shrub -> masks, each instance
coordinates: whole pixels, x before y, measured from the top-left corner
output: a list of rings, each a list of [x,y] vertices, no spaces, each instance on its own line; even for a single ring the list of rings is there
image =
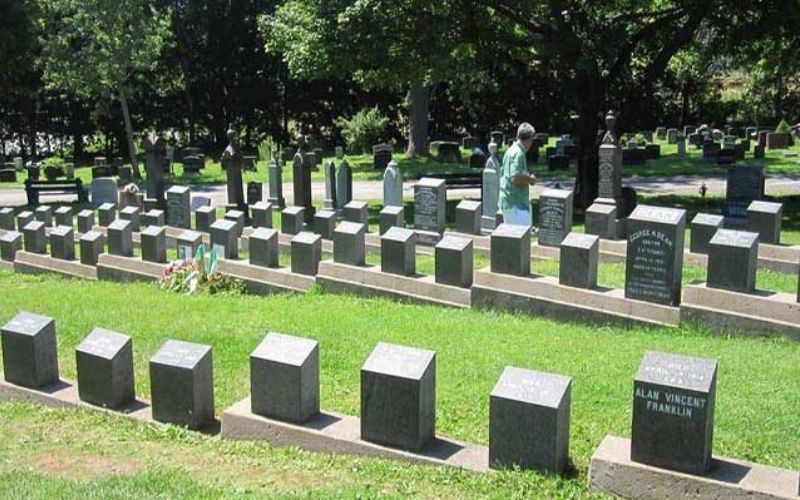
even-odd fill
[[[64,168],[65,164],[63,158],[55,156],[54,157],[50,157],[42,161],[41,165],[46,179],[50,181],[56,180],[60,177],[65,176],[65,172]]]
[[[372,145],[376,144],[380,139],[389,122],[388,118],[380,112],[377,107],[363,109],[357,113],[349,120],[343,117],[338,118],[334,123],[342,129],[342,134],[352,150],[360,150],[360,152],[369,152]]]
[[[790,126],[785,120],[781,120],[775,131],[776,133],[787,134],[791,134],[792,131]]]
[[[259,143],[258,148],[258,153],[259,161],[268,162],[271,160],[271,155],[273,150],[274,144],[272,137],[267,137]]]

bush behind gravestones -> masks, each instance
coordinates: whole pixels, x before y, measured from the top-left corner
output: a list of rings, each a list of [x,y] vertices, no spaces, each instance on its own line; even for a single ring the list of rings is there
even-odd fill
[[[342,129],[342,134],[350,147],[353,151],[358,150],[362,153],[371,151],[371,146],[379,142],[389,122],[389,118],[382,114],[376,105],[376,107],[363,109],[356,113],[352,118],[348,119],[341,117],[335,120],[335,124]]]

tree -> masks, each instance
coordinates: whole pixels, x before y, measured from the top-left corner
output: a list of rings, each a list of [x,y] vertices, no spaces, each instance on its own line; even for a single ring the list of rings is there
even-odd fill
[[[116,101],[120,104],[125,128],[128,152],[135,177],[141,177],[136,156],[129,100],[134,88],[143,79],[156,71],[160,54],[169,37],[170,11],[157,12],[149,0],[40,0],[43,13],[42,64],[44,79],[48,87],[82,99],[93,100],[100,106]]]

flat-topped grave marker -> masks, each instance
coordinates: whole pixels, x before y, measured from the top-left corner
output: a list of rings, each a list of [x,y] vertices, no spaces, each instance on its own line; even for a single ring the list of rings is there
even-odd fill
[[[319,235],[308,232],[300,232],[291,239],[291,271],[295,273],[312,276],[317,274],[322,252],[322,239]]]
[[[159,209],[152,209],[141,215],[141,224],[143,227],[156,226],[165,226],[166,222],[166,217],[164,211]]]
[[[631,456],[632,461],[693,474],[705,474],[711,465],[715,401],[717,363],[713,360],[656,352],[646,352],[634,381],[634,390]]]
[[[61,206],[55,210],[55,221],[56,225],[73,227],[73,212],[71,207]]]
[[[303,231],[304,227],[305,213],[305,208],[298,206],[290,206],[281,211],[281,232],[284,234],[295,235]]]
[[[441,284],[465,288],[471,287],[473,280],[473,239],[446,235],[435,245],[435,282]]]
[[[35,216],[36,220],[43,222],[47,228],[52,227],[53,223],[53,216],[52,207],[48,206],[40,206],[35,209]]]
[[[119,218],[122,220],[126,220],[130,222],[131,230],[134,232],[140,232],[140,208],[133,206],[128,206],[121,209],[119,213]]]
[[[269,333],[250,356],[251,410],[254,414],[291,422],[302,423],[317,415],[320,409],[319,388],[319,342],[308,339],[274,333]]]
[[[167,211],[167,224],[170,226],[187,229],[191,228],[191,192],[189,187],[183,186],[172,186],[167,191],[166,195]]]
[[[222,255],[217,256],[225,259],[238,259],[239,248],[238,241],[238,224],[234,221],[226,219],[222,219],[215,222],[210,228],[211,245],[212,249],[222,247],[223,251]]]
[[[14,218],[14,212],[12,208],[4,207],[0,209],[0,229],[7,231],[12,231],[16,229]]]
[[[23,228],[24,242],[24,248],[26,252],[45,254],[47,250],[47,238],[45,224],[40,221],[31,221]]]
[[[260,227],[251,233],[249,240],[249,251],[250,255],[249,260],[252,265],[263,267],[278,267],[279,260],[278,237],[277,231],[264,227]]]
[[[707,281],[707,286],[711,288],[719,288],[742,293],[753,293],[755,289],[759,234],[751,232],[719,229],[709,242],[709,251]]]
[[[778,203],[762,201],[754,201],[747,207],[747,230],[752,232],[759,233],[760,243],[772,244],[776,245],[780,244],[783,206],[782,203]]]
[[[562,241],[572,230],[573,212],[573,191],[569,190],[564,190],[548,189],[541,194],[539,200],[539,228],[538,241],[540,245],[547,246],[558,246]]]
[[[361,201],[352,201],[345,205],[342,211],[342,216],[344,220],[349,222],[367,225],[368,223],[368,203]]]
[[[26,312],[21,312],[1,327],[4,374],[6,381],[13,384],[36,389],[57,382],[59,377],[55,320],[48,317]]]
[[[493,468],[510,468],[517,466],[524,470],[532,469],[547,473],[561,474],[568,462],[571,395],[571,377],[511,367],[506,367],[490,395],[489,465]]]
[[[481,232],[482,202],[463,200],[456,206],[456,231],[460,233],[477,235],[482,233]]]
[[[724,224],[724,217],[719,215],[699,213],[692,219],[690,226],[691,231],[690,240],[690,250],[693,253],[706,254],[709,252],[709,243],[714,235]]]
[[[385,273],[397,274],[407,276],[413,276],[416,272],[416,235],[413,230],[396,227],[392,227],[381,236],[381,271]]]
[[[19,213],[16,218],[17,222],[17,230],[22,233],[25,227],[29,223],[34,221],[35,217],[34,213],[26,210]]]
[[[425,178],[421,178],[414,187],[414,228],[420,230],[433,232],[441,234],[445,228],[446,191],[445,180],[441,179]]]
[[[560,245],[559,274],[559,283],[568,286],[591,289],[597,287],[597,278],[599,251],[599,237],[595,235],[569,233]]]
[[[210,232],[210,228],[217,219],[216,209],[211,206],[204,206],[198,208],[195,212],[195,227],[197,231],[208,233]]]
[[[240,210],[228,210],[224,215],[224,219],[234,221],[236,224],[236,232],[237,238],[241,238],[245,226],[245,222],[246,216],[245,212]]]
[[[346,221],[339,224],[334,232],[334,247],[333,256],[335,262],[340,263],[357,266],[363,266],[365,263],[365,234],[366,230],[364,224]]]
[[[214,395],[212,361],[212,351],[210,346],[168,339],[149,362],[153,419],[157,421],[186,426],[190,428],[200,428],[214,422]]]
[[[616,239],[617,235],[617,209],[615,205],[600,203],[593,203],[585,212],[585,233],[596,235],[603,239]]]
[[[251,206],[252,224],[252,228],[272,228],[273,223],[272,220],[272,204],[268,202],[260,201]]]
[[[502,224],[495,229],[490,238],[490,246],[491,272],[496,273],[527,277],[530,273],[531,252],[530,247],[530,227],[507,224]]]
[[[0,260],[8,262],[12,262],[15,260],[16,252],[22,249],[23,239],[22,233],[15,231],[7,231],[2,235],[0,235]]]
[[[134,401],[135,397],[132,341],[130,337],[119,333],[100,328],[94,328],[91,332],[76,348],[76,361],[79,397],[83,401],[96,405],[111,408],[118,408],[126,405]]]
[[[337,221],[336,213],[331,210],[324,209],[324,210],[317,212],[314,216],[313,227],[314,233],[321,235],[324,239],[329,240],[333,239]]]
[[[405,225],[405,216],[404,207],[400,206],[387,206],[380,211],[379,218],[379,230],[381,235],[386,233],[391,227],[398,227],[403,228]]]
[[[57,226],[50,232],[50,246],[51,256],[54,258],[64,260],[74,260],[75,256],[75,247],[74,232],[72,226]]]
[[[77,222],[78,232],[82,234],[92,231],[93,226],[94,228],[95,216],[93,210],[83,210],[78,213],[77,218]]]
[[[166,228],[157,226],[149,226],[141,232],[141,255],[143,261],[159,263],[164,263],[167,261],[166,250]]]
[[[415,451],[423,449],[435,436],[435,377],[436,367],[435,352],[379,342],[361,368],[361,439],[385,445]]]
[[[98,207],[98,225],[102,227],[108,227],[116,218],[116,205],[109,203],[104,203]]]
[[[193,230],[184,230],[177,236],[176,241],[178,260],[187,260],[193,258],[196,254],[199,247],[203,242],[203,237],[201,233]]]
[[[679,305],[681,294],[681,284],[686,214],[685,210],[644,205],[639,205],[627,219],[628,242],[626,264],[626,274],[625,297],[633,299],[674,306]]]
[[[104,243],[105,241],[103,233],[96,231],[89,231],[82,234],[79,239],[80,253],[80,262],[85,265],[96,266],[98,261],[99,255],[103,253]]]
[[[131,225],[129,221],[121,220],[116,220],[107,227],[108,251],[109,254],[129,257],[133,255],[133,245]]]

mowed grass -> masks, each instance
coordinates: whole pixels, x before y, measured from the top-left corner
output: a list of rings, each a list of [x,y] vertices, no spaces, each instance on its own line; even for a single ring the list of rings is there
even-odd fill
[[[630,436],[632,381],[644,351],[657,350],[713,358],[719,361],[714,453],[789,468],[798,468],[799,391],[795,382],[800,376],[800,343],[782,339],[716,336],[699,329],[595,327],[504,314],[399,304],[386,300],[323,294],[230,297],[186,296],[164,292],[153,285],[80,282],[56,277],[0,273],[0,321],[5,322],[23,309],[56,318],[62,376],[75,379],[74,347],[97,325],[133,336],[137,395],[149,399],[148,360],[166,339],[173,338],[212,345],[217,413],[249,394],[248,356],[268,330],[318,339],[321,347],[321,405],[326,409],[356,415],[359,411],[359,368],[379,340],[437,351],[437,431],[455,439],[488,444],[489,394],[504,366],[511,365],[573,376],[571,451],[576,473],[560,479],[529,473],[478,474],[405,465],[383,461],[305,453],[294,449],[274,449],[262,444],[228,442],[171,427],[164,428],[81,411],[59,411],[18,404],[0,404],[0,495],[23,491],[35,497],[70,496],[128,497],[134,494],[203,497],[297,494],[315,497],[338,496],[567,497],[586,496],[586,478],[590,456],[606,434]]]

